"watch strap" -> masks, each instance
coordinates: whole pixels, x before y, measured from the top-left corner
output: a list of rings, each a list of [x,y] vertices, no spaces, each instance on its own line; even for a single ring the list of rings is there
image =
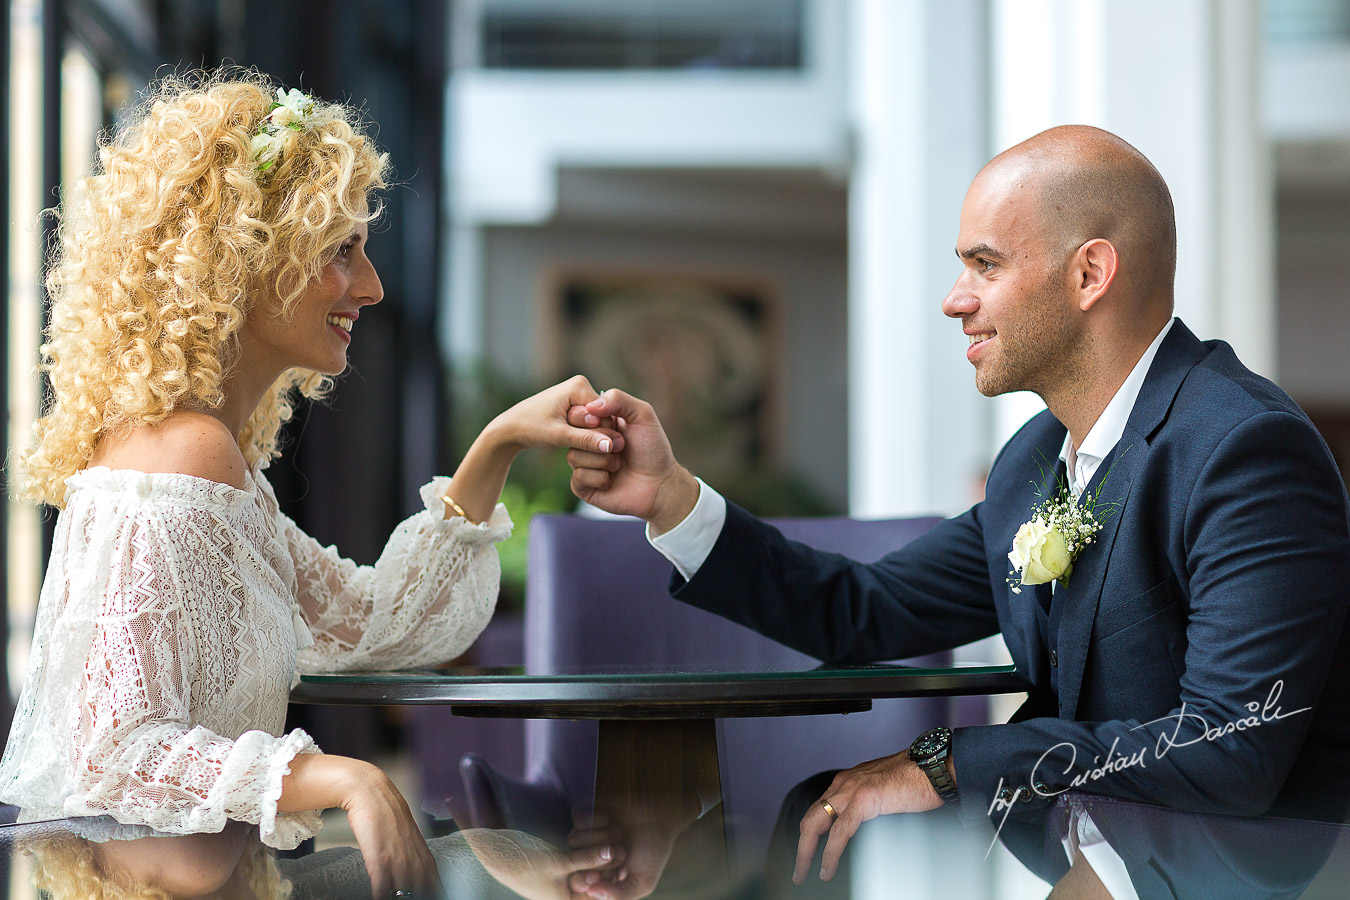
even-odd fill
[[[946,762],[949,755],[952,733],[949,728],[939,727],[926,732],[914,741],[910,749],[910,755],[929,779],[936,792],[944,803],[955,801],[959,796],[958,789],[947,768]]]
[[[957,800],[959,796],[958,790],[948,771],[946,764],[948,753],[944,749],[939,756],[920,764],[920,768],[924,771],[941,800],[945,803]]]

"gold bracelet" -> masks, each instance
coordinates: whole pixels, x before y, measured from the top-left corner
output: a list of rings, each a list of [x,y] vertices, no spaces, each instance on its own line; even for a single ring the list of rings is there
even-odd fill
[[[472,523],[464,509],[447,494],[442,497],[443,502],[456,514],[465,519],[466,522]]]

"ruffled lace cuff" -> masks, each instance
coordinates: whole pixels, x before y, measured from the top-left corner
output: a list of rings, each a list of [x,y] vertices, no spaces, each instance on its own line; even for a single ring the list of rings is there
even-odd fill
[[[263,778],[263,794],[260,798],[261,815],[259,822],[260,838],[265,845],[282,850],[292,850],[303,841],[315,835],[322,828],[321,811],[316,810],[280,814],[276,809],[282,793],[282,780],[290,771],[290,763],[297,756],[303,754],[317,754],[321,752],[307,733],[300,729],[295,729],[286,735],[271,757],[267,772]]]
[[[451,477],[439,476],[421,488],[420,493],[426,508],[437,524],[437,529],[445,536],[453,536],[468,546],[499,542],[512,535],[513,523],[504,505],[498,502],[487,522],[473,523],[458,515],[445,519],[445,505],[442,498],[449,492]]]

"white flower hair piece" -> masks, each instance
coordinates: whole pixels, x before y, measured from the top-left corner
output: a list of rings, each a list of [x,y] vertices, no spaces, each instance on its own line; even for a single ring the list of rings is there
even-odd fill
[[[275,166],[292,133],[310,129],[315,106],[313,97],[293,88],[288,91],[278,87],[276,98],[251,140],[250,147],[259,175],[265,174]]]

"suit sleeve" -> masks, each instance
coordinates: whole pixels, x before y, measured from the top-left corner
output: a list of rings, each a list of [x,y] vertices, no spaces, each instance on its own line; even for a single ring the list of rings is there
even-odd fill
[[[874,563],[864,564],[787,539],[778,530],[728,502],[725,526],[708,558],[688,583],[675,573],[670,590],[677,599],[721,615],[828,663],[860,663],[917,656],[965,644],[998,631],[982,537],[979,506],[956,518],[941,522],[927,533]]]
[[[1184,666],[1179,702],[1169,715],[1150,720],[1083,722],[1052,718],[956,730],[953,751],[965,818],[986,815],[1000,786],[1025,793],[1014,812],[1042,812],[1052,796],[1071,788],[1193,812],[1256,815],[1268,812],[1292,771],[1340,645],[1350,573],[1350,543],[1345,492],[1330,456],[1307,420],[1287,412],[1263,412],[1244,421],[1217,445],[1185,500],[1181,537],[1185,566],[1176,573],[1186,605]]]

